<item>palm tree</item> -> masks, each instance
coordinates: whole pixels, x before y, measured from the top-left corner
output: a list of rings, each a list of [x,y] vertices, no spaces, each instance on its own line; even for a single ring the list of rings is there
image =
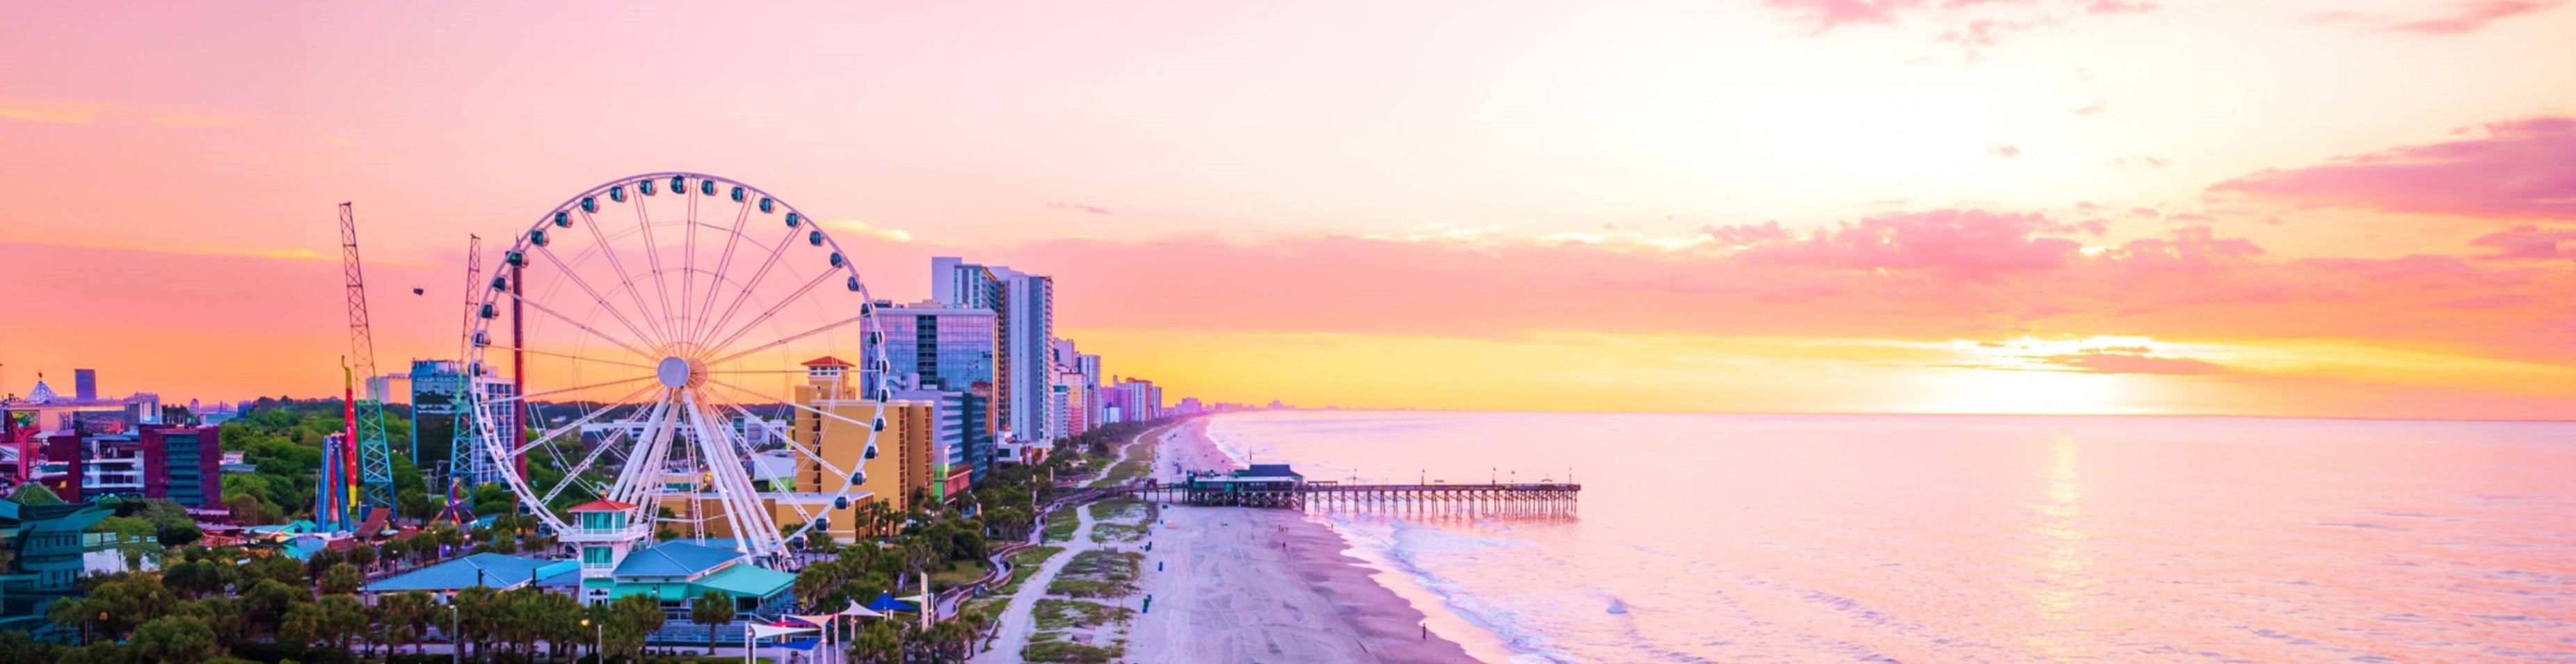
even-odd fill
[[[420,639],[425,633],[434,607],[429,596],[421,591],[411,591],[385,597],[376,606],[376,621],[383,630],[389,648],[403,644],[415,645],[415,653],[421,652]]]
[[[718,626],[732,622],[735,617],[735,608],[733,600],[725,594],[718,591],[710,590],[691,601],[691,622],[709,627],[708,656],[713,658],[716,642],[716,631]]]

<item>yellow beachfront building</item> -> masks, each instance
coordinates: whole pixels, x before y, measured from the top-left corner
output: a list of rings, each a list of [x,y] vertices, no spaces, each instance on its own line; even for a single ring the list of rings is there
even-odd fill
[[[798,455],[793,482],[797,490],[837,495],[848,471],[864,467],[864,480],[853,492],[869,494],[869,500],[882,500],[897,512],[911,509],[915,491],[932,486],[936,436],[936,403],[928,401],[885,400],[882,428],[876,432],[877,459],[863,459],[870,428],[876,427],[878,401],[860,398],[849,363],[827,356],[806,363],[809,381],[795,390],[798,403],[836,417],[826,417],[804,409],[795,410],[788,437],[795,443],[816,451],[813,456]],[[824,462],[841,472],[825,472]]]
[[[859,504],[881,500],[897,513],[910,509],[915,491],[933,486],[936,404],[928,401],[896,400],[885,402],[883,430],[877,432],[878,457],[864,459],[869,430],[877,417],[877,401],[860,399],[850,363],[828,356],[805,363],[808,381],[794,388],[795,403],[836,416],[826,417],[804,409],[794,409],[788,437],[794,445],[813,451],[813,455],[775,451],[768,453],[792,457],[792,470],[780,485],[762,494],[761,501],[782,529],[793,530],[811,519],[826,518],[825,530],[838,541],[855,542],[861,533]],[[725,513],[715,496],[700,493],[704,478],[677,474],[666,476],[661,506],[671,514],[662,527],[684,537],[731,538],[734,529],[719,516]],[[864,481],[849,490],[846,503],[840,501],[848,473],[864,467]]]

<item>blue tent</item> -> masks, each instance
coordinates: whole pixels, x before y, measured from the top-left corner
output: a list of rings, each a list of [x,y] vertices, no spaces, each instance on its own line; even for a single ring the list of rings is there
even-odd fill
[[[869,603],[866,608],[880,612],[905,611],[919,611],[918,607],[911,604],[900,601],[889,593],[881,592],[880,596]]]

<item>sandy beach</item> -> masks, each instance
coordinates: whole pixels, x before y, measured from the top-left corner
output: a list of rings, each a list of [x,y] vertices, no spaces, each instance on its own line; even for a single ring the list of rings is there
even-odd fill
[[[1166,664],[1195,662],[1475,662],[1458,644],[1423,629],[1424,616],[1392,591],[1376,583],[1362,561],[1343,554],[1346,544],[1331,530],[1292,511],[1243,508],[1176,508],[1164,510],[1150,537],[1155,547],[1144,559],[1142,591],[1155,599],[1150,611],[1138,616],[1130,632],[1127,661]],[[1154,476],[1170,479],[1175,468],[1228,469],[1236,467],[1206,438],[1203,418],[1160,440]]]

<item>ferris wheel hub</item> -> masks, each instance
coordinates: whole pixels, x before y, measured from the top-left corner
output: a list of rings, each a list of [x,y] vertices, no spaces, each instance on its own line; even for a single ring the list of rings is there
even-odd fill
[[[669,356],[660,360],[656,368],[656,378],[663,387],[675,389],[693,387],[704,380],[704,366],[697,361],[677,356]]]

